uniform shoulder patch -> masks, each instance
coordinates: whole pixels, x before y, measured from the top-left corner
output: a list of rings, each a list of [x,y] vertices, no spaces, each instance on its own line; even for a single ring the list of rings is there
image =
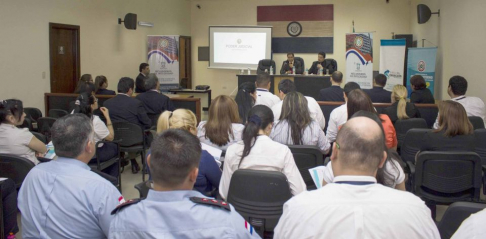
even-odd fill
[[[120,211],[122,209],[131,205],[139,203],[139,202],[143,200],[140,198],[136,198],[138,199],[131,199],[123,203],[118,205],[113,211],[112,209],[111,215],[113,215]]]
[[[231,211],[230,205],[228,203],[221,200],[218,200],[209,198],[191,197],[190,200],[195,203],[198,204],[202,204],[214,206],[222,208],[228,210],[226,211]]]

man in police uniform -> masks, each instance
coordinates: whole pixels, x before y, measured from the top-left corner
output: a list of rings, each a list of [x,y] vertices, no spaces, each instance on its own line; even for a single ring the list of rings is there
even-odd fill
[[[153,188],[149,192],[146,199],[131,200],[119,206],[112,212],[115,216],[110,227],[109,238],[260,238],[250,225],[236,212],[234,208],[225,202],[206,197],[196,191],[192,190],[198,174],[198,168],[201,152],[201,145],[197,137],[185,130],[177,129],[170,129],[156,137],[151,146],[152,152],[147,161],[150,168],[153,181]]]
[[[95,153],[94,133],[91,121],[87,116],[80,114],[74,114],[57,119],[51,128],[52,140],[58,159],[47,163],[41,163],[31,170],[24,181],[18,197],[18,206],[21,212],[22,238],[107,238],[110,224],[112,218],[111,213],[112,208],[117,206],[120,202],[124,202],[123,198],[117,189],[105,179],[91,171],[87,163],[91,160]]]

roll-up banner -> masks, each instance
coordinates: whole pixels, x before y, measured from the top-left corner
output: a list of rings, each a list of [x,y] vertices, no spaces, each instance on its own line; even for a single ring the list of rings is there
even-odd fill
[[[396,84],[403,85],[404,69],[404,65],[406,41],[405,39],[394,39],[392,40],[381,40],[380,53],[380,67],[379,72],[387,77],[387,82],[384,89],[391,91]]]
[[[150,65],[151,73],[154,73],[158,79],[160,83],[160,90],[165,91],[179,87],[179,36],[169,35],[164,36],[148,36],[148,51],[147,49],[148,64]]]
[[[346,36],[346,82],[355,82],[359,84],[362,89],[371,89],[373,80],[373,55],[372,42],[373,40],[372,33],[347,33]]]
[[[407,87],[409,95],[408,96],[409,98],[412,91],[410,82],[410,78],[415,75],[421,75],[425,79],[426,85],[434,96],[435,67],[436,63],[437,47],[430,47],[428,48],[409,48],[408,51],[407,76]]]

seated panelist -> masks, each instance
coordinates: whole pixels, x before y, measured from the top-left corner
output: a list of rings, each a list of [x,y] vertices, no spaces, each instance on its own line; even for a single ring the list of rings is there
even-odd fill
[[[329,74],[331,74],[335,71],[337,70],[337,65],[334,64],[330,61],[325,61],[326,55],[326,53],[324,52],[319,52],[318,55],[318,61],[313,62],[313,63],[308,73],[311,74],[315,74],[315,75],[319,74],[319,70],[322,69],[323,69],[323,74],[326,74],[326,70],[329,70]]]
[[[302,74],[303,72],[301,62],[297,61],[295,61],[294,57],[294,53],[287,53],[287,60],[283,62],[280,72],[280,74]],[[295,65],[295,73],[293,72],[293,68]]]

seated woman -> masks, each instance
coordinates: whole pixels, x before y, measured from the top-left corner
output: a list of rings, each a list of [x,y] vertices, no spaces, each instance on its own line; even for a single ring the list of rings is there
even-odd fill
[[[446,101],[442,101],[439,105],[439,111],[438,120],[439,128],[431,131],[425,133],[420,151],[475,151],[475,144],[474,129],[467,116],[465,109],[461,104],[450,100]]]
[[[116,95],[115,91],[109,90],[107,89],[108,85],[108,82],[106,77],[102,75],[95,77],[95,84],[94,82],[95,90],[95,94],[100,95]]]
[[[86,86],[88,84],[93,84],[93,79],[91,75],[92,74],[85,74],[81,76],[81,77],[77,83],[77,84],[76,88],[74,92],[75,94],[79,94],[83,92],[83,90]]]
[[[327,154],[329,150],[330,145],[324,133],[317,122],[310,117],[307,100],[300,92],[290,92],[285,97],[283,102],[281,115],[279,120],[276,121],[270,136],[271,139],[282,144],[293,145],[311,145],[319,147],[319,148],[323,154]]]
[[[106,120],[106,125],[98,116],[93,114],[94,110],[98,109],[98,101],[94,95],[86,93],[81,93],[78,97],[75,103],[75,108],[73,113],[80,113],[85,115],[92,119],[94,132],[94,141],[97,142],[104,140],[107,141],[112,141],[114,138],[114,131],[108,109],[104,107],[101,107],[100,110],[103,114]],[[100,162],[104,162],[109,160],[118,155],[118,148],[116,144],[110,143],[104,143],[99,145],[99,148],[97,148],[97,155],[93,156],[98,158]],[[103,170],[103,172],[112,175],[110,176],[118,177],[118,173],[119,169],[117,163]],[[90,163],[97,163],[95,158],[90,161]]]
[[[381,120],[383,128],[384,129],[387,148],[396,150],[398,143],[395,129],[389,117],[385,114],[378,114],[375,109],[370,98],[363,90],[359,89],[355,89],[349,93],[348,98],[347,105],[348,119],[350,119],[352,115],[361,110],[369,111],[378,115]]]
[[[199,169],[197,179],[193,188],[205,195],[210,196],[215,196],[218,194],[213,192],[218,188],[222,174],[221,170],[213,157],[206,150],[202,150],[201,156],[199,164]],[[178,109],[172,112],[168,111],[163,112],[157,121],[157,133],[160,133],[168,129],[183,129],[188,131],[197,136],[197,129],[196,127],[197,121],[196,117],[192,111],[185,109]]]
[[[238,106],[238,110],[241,121],[241,123],[245,124],[248,117],[248,113],[250,110],[255,104],[257,95],[256,90],[256,85],[253,83],[249,82],[245,82],[239,86],[239,90],[235,98],[235,102],[236,102]]]
[[[408,94],[407,88],[402,85],[395,85],[392,91],[391,98],[391,103],[393,104],[385,109],[384,113],[388,115],[394,125],[397,120],[413,118],[421,118],[420,113],[416,106],[412,103],[406,102],[406,98]]]
[[[30,160],[35,164],[38,164],[39,162],[36,156],[44,156],[47,151],[46,145],[38,139],[26,128],[17,128],[17,126],[22,125],[26,115],[24,112],[22,101],[14,99],[10,99],[6,100],[0,101],[0,154],[11,154],[20,156]]]
[[[292,154],[290,150],[287,146],[274,141],[268,137],[272,129],[274,119],[272,110],[266,106],[262,105],[257,105],[250,110],[248,121],[245,127],[242,140],[228,147],[223,168],[223,174],[219,188],[219,192],[223,199],[227,199],[232,174],[239,169],[265,170],[282,172],[287,177],[292,195],[296,195],[306,190],[306,186],[296,165]]]
[[[429,89],[427,89],[425,80],[424,79],[421,75],[414,75],[410,80],[412,90],[413,90],[410,96],[410,102],[415,104],[419,103],[424,104],[428,103],[429,104],[435,104],[435,100],[434,97]]]
[[[220,95],[213,100],[209,109],[208,120],[200,122],[197,129],[197,135],[201,142],[211,146],[226,151],[227,147],[240,140],[244,127],[241,123],[236,102],[228,96],[224,95]]]

